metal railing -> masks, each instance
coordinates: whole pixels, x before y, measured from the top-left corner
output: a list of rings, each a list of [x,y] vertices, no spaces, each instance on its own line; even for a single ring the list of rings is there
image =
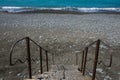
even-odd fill
[[[99,53],[100,43],[102,43],[106,46],[110,48],[111,48],[109,45],[105,44],[102,40],[98,39],[99,40],[95,41],[89,45],[84,48],[82,52],[82,57],[80,71],[82,72],[83,76],[85,75],[86,65],[88,55],[88,51],[89,47],[90,47],[96,43],[95,54],[93,55],[95,55],[94,59],[93,70],[92,80],[95,80],[96,74],[97,63],[98,64],[102,64],[106,67],[111,67],[112,63],[112,54],[110,54],[110,60],[109,65],[104,65],[106,64],[102,61],[99,61],[98,63],[98,59]]]
[[[29,78],[31,79],[32,77],[31,62],[32,61],[34,62],[39,60],[40,62],[40,68],[41,74],[43,73],[43,69],[42,64],[43,66],[42,60],[43,56],[42,58],[42,50],[46,51],[45,52],[46,60],[46,67],[47,71],[49,70],[48,63],[48,51],[43,48],[37,43],[33,40],[28,37],[25,37],[21,39],[16,42],[15,42],[10,51],[10,65],[14,65],[18,63],[19,61],[19,63],[23,63],[27,61],[28,65]],[[95,50],[95,54],[93,55],[95,55],[94,59],[93,70],[92,80],[95,80],[96,72],[97,64],[102,64],[107,67],[111,67],[112,63],[112,54],[110,54],[110,60],[109,65],[106,65],[103,61],[99,61],[98,63],[99,50],[100,46],[101,43],[110,48],[112,48],[108,45],[106,44],[101,40],[99,39],[95,41],[84,48],[82,52],[82,56],[80,57],[82,57],[80,71],[82,72],[83,76],[85,75],[86,65],[87,64],[86,61],[87,63],[88,51],[89,53],[88,49],[95,44],[96,44]],[[27,57],[26,59],[22,61],[21,59],[17,59],[13,64],[13,60],[12,57],[13,51],[15,47],[19,42],[23,41],[24,39],[26,42],[26,48],[27,54],[26,58]],[[39,59],[35,58],[31,58],[30,45],[30,41],[32,42],[39,47]],[[76,53],[76,65],[78,62],[78,56]],[[54,64],[54,55],[52,55],[52,56],[53,66]]]
[[[28,68],[29,78],[32,79],[32,73],[31,64],[32,66],[31,61],[35,62],[36,61],[40,61],[40,67],[41,75],[43,73],[43,69],[42,64],[43,66],[42,59],[42,50],[46,51],[45,52],[46,58],[46,66],[47,72],[49,70],[48,63],[48,51],[43,48],[33,40],[28,37],[25,37],[15,42],[10,51],[10,65],[12,66],[18,63],[18,62],[21,63],[25,63],[27,60],[28,65]],[[19,42],[23,41],[24,39],[26,42],[26,47],[27,55],[25,60],[17,59],[13,64],[13,58],[12,60],[13,52],[13,51],[15,47]],[[31,41],[36,45],[39,47],[39,59],[37,58],[31,58],[31,55],[30,48],[31,50],[30,45],[30,41]]]

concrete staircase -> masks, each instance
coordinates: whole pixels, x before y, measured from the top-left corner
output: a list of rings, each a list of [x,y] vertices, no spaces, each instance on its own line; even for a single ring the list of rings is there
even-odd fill
[[[48,72],[44,72],[43,74],[39,74],[32,77],[34,79],[24,79],[27,80],[91,80],[91,77],[87,76],[82,76],[82,74],[79,70],[78,72],[78,66],[72,65],[52,65],[51,68],[52,69]]]

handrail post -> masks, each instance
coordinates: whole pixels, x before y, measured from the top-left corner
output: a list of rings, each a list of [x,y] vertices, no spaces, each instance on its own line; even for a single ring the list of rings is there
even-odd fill
[[[32,79],[32,74],[31,65],[31,61],[30,48],[30,42],[29,37],[26,37],[26,42],[27,54],[28,66],[29,78]]]
[[[78,65],[78,53],[76,53],[76,65]]]
[[[54,66],[54,53],[52,53],[52,60]]]
[[[47,71],[49,71],[48,64],[48,54],[46,50],[46,61]]]
[[[83,49],[82,58],[81,67],[80,71],[81,69],[81,72],[83,72],[83,68],[84,58],[84,51]]]
[[[83,75],[85,75],[86,63],[87,59],[88,47],[86,47],[86,49],[84,59],[83,71]]]
[[[96,72],[97,65],[99,52],[100,42],[100,40],[98,40],[96,44],[95,56],[94,61],[93,69],[93,73],[92,80],[95,80]]]
[[[111,67],[112,63],[112,55],[110,55],[110,63],[109,67]]]
[[[12,51],[10,54],[10,66],[14,65],[12,63]]]
[[[43,73],[42,66],[42,48],[40,47],[39,46],[40,50],[40,65],[41,75]]]
[[[112,51],[110,47],[110,62],[109,67],[113,66],[112,65],[112,55],[113,49]]]

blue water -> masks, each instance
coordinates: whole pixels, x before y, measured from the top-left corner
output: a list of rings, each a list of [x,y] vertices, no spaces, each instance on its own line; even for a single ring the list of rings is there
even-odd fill
[[[24,7],[29,8],[48,8],[46,9],[51,8],[55,8],[57,9],[60,8],[58,9],[62,8],[66,8],[77,9],[82,11],[83,10],[84,12],[84,8],[86,10],[95,10],[93,11],[100,9],[102,10],[100,11],[105,10],[119,11],[118,12],[120,11],[120,0],[0,0],[0,5],[1,9],[11,11],[9,10],[13,11],[22,10],[20,9],[21,7],[24,8],[22,7],[26,8]]]

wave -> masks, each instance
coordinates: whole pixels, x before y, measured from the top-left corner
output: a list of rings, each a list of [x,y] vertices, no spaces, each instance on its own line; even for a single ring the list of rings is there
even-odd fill
[[[87,13],[88,11],[89,13],[92,12],[90,13],[95,12],[120,12],[120,8],[85,8],[73,7],[69,7],[55,8],[49,8],[43,7],[39,8],[25,7],[13,7],[3,6],[5,7],[0,7],[0,11],[3,12],[15,13],[26,12],[32,12],[44,10],[51,10],[64,11],[68,11],[81,12]]]

